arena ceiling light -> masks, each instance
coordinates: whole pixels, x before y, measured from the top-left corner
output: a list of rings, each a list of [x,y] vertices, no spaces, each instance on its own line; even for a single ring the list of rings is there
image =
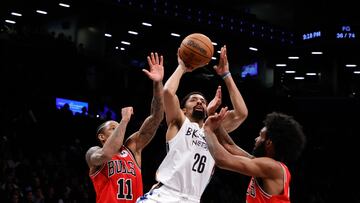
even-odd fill
[[[42,10],[36,10],[36,14],[37,13],[45,15],[47,14],[47,12]]]
[[[134,35],[138,35],[138,32],[132,31],[128,31],[128,33]]]
[[[344,66],[349,67],[357,67],[357,65],[355,64],[347,64]]]
[[[146,22],[142,22],[142,25],[149,27],[152,27],[152,24]]]
[[[127,45],[131,45],[131,43],[126,41],[121,41],[121,43]]]
[[[249,50],[256,51],[258,51],[258,49],[254,47],[249,47]]]
[[[179,37],[180,37],[180,34],[174,33],[169,34],[172,36]]]
[[[16,21],[10,20],[5,20],[6,23],[12,24],[16,24]]]
[[[59,6],[69,8],[71,6],[69,4],[61,3],[59,3]]]
[[[23,15],[21,13],[13,12],[11,12],[11,15],[21,17]]]

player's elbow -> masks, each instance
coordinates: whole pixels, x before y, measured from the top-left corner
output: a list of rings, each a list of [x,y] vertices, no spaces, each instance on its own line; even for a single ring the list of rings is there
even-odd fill
[[[170,96],[174,96],[175,94],[176,93],[169,88],[165,86],[163,90],[164,99],[169,97]]]
[[[241,125],[246,119],[248,115],[248,111],[246,110],[239,112],[235,112],[234,116],[232,117],[231,122],[234,128],[235,129]]]
[[[248,110],[249,109],[245,108],[240,111],[235,112],[234,120],[237,122],[242,123],[248,116]]]

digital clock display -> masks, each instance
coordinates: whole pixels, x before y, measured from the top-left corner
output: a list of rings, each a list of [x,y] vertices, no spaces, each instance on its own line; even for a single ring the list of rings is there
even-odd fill
[[[315,31],[313,32],[305,33],[302,35],[302,39],[304,40],[307,40],[316,38],[320,38],[321,36],[321,31]]]

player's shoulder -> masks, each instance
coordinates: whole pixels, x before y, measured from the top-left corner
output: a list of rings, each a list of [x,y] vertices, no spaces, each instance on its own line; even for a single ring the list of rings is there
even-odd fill
[[[93,146],[91,147],[87,150],[86,155],[89,155],[95,152],[96,151],[102,147],[99,146]]]

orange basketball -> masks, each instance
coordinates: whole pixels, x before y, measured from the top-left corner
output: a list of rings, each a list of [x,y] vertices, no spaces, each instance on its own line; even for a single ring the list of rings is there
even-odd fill
[[[179,55],[179,56],[183,61],[188,68],[194,69],[202,67],[209,63],[214,53],[214,47],[210,38],[203,34],[199,33],[193,33],[184,38],[180,46]]]

